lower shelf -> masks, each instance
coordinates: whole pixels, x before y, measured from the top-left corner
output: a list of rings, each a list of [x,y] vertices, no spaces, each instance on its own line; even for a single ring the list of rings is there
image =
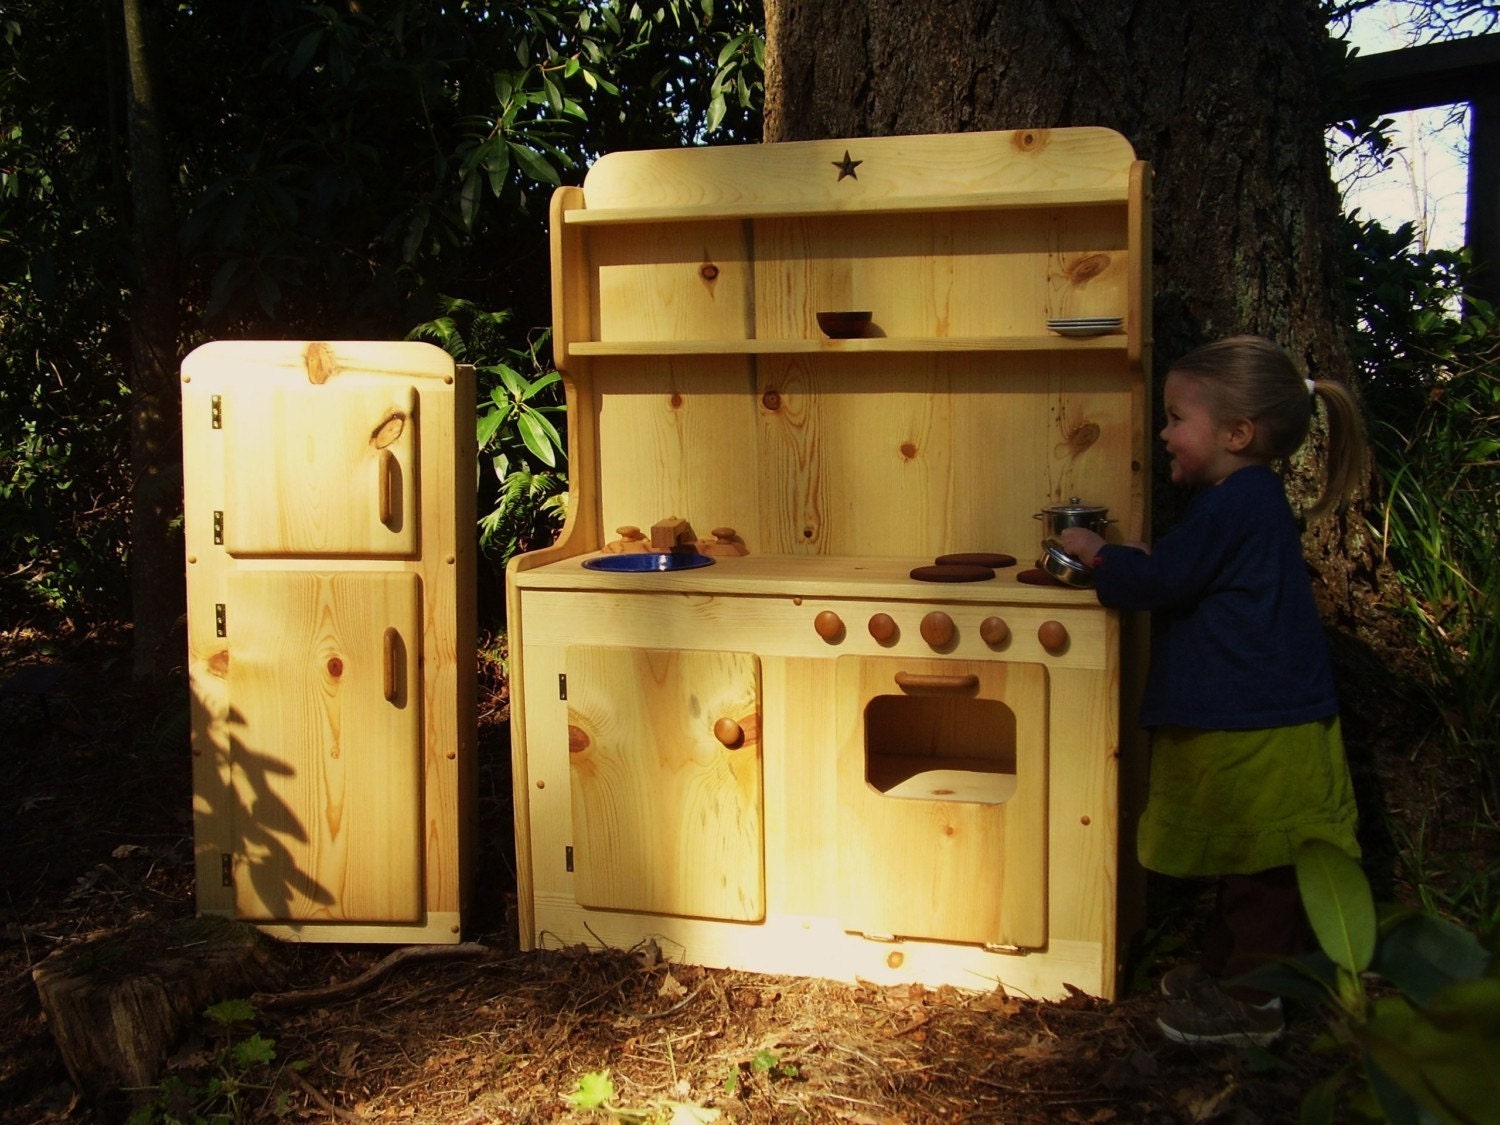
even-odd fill
[[[871,755],[866,765],[866,781],[884,796],[897,799],[932,800],[986,804],[1002,804],[1015,795],[1018,782],[1016,773],[994,769],[994,763],[978,759],[937,758],[896,755]]]

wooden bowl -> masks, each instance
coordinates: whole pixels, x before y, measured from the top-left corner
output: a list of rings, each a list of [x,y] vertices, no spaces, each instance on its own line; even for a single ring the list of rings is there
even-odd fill
[[[871,321],[872,313],[868,311],[818,311],[816,315],[817,322],[822,332],[829,337],[839,339],[860,337],[865,333]]]

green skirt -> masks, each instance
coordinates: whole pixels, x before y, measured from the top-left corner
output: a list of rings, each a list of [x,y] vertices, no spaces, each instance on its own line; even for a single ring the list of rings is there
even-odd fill
[[[1147,805],[1138,824],[1138,856],[1149,870],[1180,877],[1250,874],[1293,863],[1295,848],[1307,838],[1323,838],[1356,858],[1361,854],[1356,836],[1357,812],[1337,716],[1329,719],[1288,727],[1240,731],[1221,731],[1169,726],[1157,727],[1153,733]]]

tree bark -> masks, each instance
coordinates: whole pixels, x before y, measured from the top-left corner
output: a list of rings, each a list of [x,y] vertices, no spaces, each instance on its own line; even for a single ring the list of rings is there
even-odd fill
[[[134,675],[139,679],[160,675],[180,660],[185,644],[177,644],[185,605],[181,534],[176,525],[181,508],[181,437],[176,374],[178,337],[177,255],[171,191],[162,133],[161,114],[153,85],[146,28],[140,0],[122,0],[128,77],[128,139],[136,274],[131,323],[131,470],[130,581],[132,602]]]
[[[1352,372],[1337,246],[1338,201],[1325,156],[1321,62],[1327,41],[1326,24],[1314,0],[1205,0],[1189,6],[1119,0],[950,0],[926,5],[885,0],[767,0],[766,140],[1096,125],[1117,129],[1154,168],[1153,308],[1157,387],[1172,359],[1210,339],[1251,331],[1279,340],[1317,377],[1348,382]],[[1325,608],[1337,625],[1361,629],[1373,610],[1381,571],[1357,507],[1313,529],[1306,540]],[[1311,500],[1323,479],[1316,442],[1287,474],[1293,499]],[[1186,500],[1169,486],[1158,454],[1154,509],[1158,528],[1171,524]]]
[[[170,923],[149,922],[104,935],[54,953],[34,968],[33,976],[51,1032],[76,1087],[94,1102],[110,1102],[124,1091],[138,1099],[158,1083],[164,1062],[192,1023],[211,1004],[275,986],[282,979],[272,943],[249,925],[204,917]]]

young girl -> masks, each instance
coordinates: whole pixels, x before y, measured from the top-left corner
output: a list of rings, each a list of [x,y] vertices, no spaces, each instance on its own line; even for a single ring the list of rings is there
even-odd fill
[[[1258,337],[1235,337],[1197,349],[1174,364],[1165,382],[1163,439],[1173,482],[1197,490],[1181,522],[1154,545],[1109,545],[1088,529],[1068,529],[1060,537],[1064,549],[1093,565],[1098,599],[1107,606],[1156,611],[1141,723],[1153,731],[1148,803],[1139,824],[1138,851],[1143,866],[1172,876],[1217,876],[1217,898],[1198,964],[1176,968],[1161,980],[1166,999],[1157,1021],[1166,1036],[1178,1042],[1270,1042],[1284,1030],[1280,998],[1227,983],[1268,960],[1304,951],[1304,922],[1292,864],[1295,847],[1309,836],[1330,840],[1358,858],[1355,803],[1341,741],[1335,685],[1294,517],[1272,462],[1294,454],[1306,437],[1315,398],[1325,405],[1330,439],[1328,479],[1308,519],[1318,519],[1350,494],[1362,471],[1364,450],[1357,406],[1341,384],[1305,379],[1278,345]]]

